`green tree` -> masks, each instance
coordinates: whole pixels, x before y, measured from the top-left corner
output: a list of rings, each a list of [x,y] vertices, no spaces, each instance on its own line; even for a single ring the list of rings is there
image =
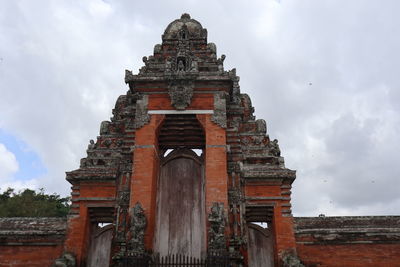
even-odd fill
[[[67,215],[70,207],[70,197],[61,198],[60,195],[54,193],[51,195],[45,194],[43,189],[41,189],[37,192],[33,190],[27,189],[16,192],[13,188],[8,188],[7,190],[0,194],[0,217],[62,217]]]

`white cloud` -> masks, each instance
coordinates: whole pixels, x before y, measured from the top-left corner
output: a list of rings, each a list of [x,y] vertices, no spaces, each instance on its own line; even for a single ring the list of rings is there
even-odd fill
[[[0,143],[0,181],[2,182],[9,179],[18,171],[19,167],[15,155],[6,148],[5,145]]]

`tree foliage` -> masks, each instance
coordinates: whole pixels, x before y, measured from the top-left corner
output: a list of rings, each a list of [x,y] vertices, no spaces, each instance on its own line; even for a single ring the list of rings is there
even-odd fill
[[[70,197],[61,198],[60,195],[54,193],[51,195],[45,194],[43,189],[41,189],[37,192],[33,190],[27,189],[16,192],[13,188],[8,188],[7,190],[0,194],[0,217],[62,217],[67,215],[70,207]]]

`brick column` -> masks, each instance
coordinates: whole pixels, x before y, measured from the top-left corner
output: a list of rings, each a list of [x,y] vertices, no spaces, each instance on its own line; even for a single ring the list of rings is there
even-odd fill
[[[88,210],[85,204],[81,204],[80,207],[79,215],[69,215],[68,220],[67,237],[65,242],[64,251],[73,253],[76,257],[77,262],[77,266],[86,266],[85,258],[87,253],[88,246],[90,241],[89,235],[90,221],[88,217]]]
[[[296,253],[296,245],[293,226],[293,217],[290,215],[283,215],[281,211],[281,203],[277,203],[274,209],[273,222],[273,229],[275,240],[275,252],[276,250],[275,256],[278,257],[274,260],[280,264],[277,266],[281,266],[280,260],[284,252],[289,251]]]
[[[206,140],[205,163],[205,190],[206,210],[206,214],[209,213],[213,202],[224,202],[225,214],[227,214],[228,206],[228,193],[227,195],[228,187],[227,162],[226,139],[226,130],[217,125],[211,121],[211,114],[200,114],[196,116],[205,129]]]
[[[157,181],[159,165],[158,147],[157,138],[157,130],[164,118],[164,115],[151,115],[151,119],[149,123],[136,130],[135,139],[135,146],[133,162],[133,173],[131,183],[130,211],[137,202],[140,202],[147,218],[147,226],[145,234],[145,245],[146,249],[152,249],[155,224],[155,214],[157,190]]]

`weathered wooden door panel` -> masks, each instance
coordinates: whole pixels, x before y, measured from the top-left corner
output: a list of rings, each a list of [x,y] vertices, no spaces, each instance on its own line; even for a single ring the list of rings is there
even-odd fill
[[[109,225],[102,228],[94,229],[91,238],[90,249],[89,249],[87,265],[89,267],[108,267],[110,260],[111,245],[113,230],[113,225]]]
[[[265,229],[260,226],[253,224],[248,224],[248,238],[249,236],[248,245],[249,267],[274,267],[273,246],[273,237],[269,229]]]
[[[189,256],[200,257],[201,253],[205,251],[205,237],[204,180],[202,160],[193,151],[185,149],[186,150],[176,150],[171,153],[162,161],[160,171],[158,185],[157,208],[156,231],[154,249],[162,256],[174,254],[180,254]]]

